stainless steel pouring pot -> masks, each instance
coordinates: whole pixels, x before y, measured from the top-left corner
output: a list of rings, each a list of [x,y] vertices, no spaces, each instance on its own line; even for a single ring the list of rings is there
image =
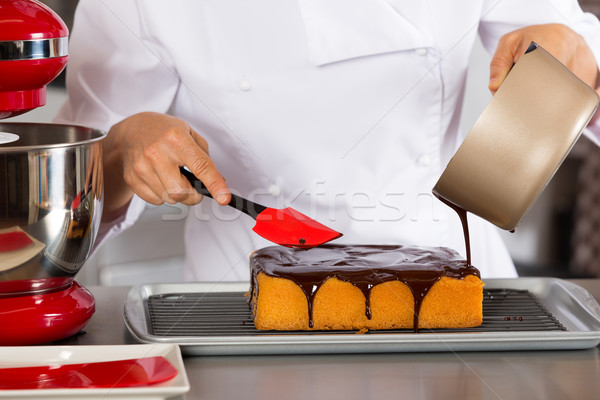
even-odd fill
[[[52,124],[20,123],[0,123],[0,297],[42,292],[68,286],[89,256],[99,228],[103,203],[102,194],[103,186],[101,141],[106,134],[101,131],[83,127]]]

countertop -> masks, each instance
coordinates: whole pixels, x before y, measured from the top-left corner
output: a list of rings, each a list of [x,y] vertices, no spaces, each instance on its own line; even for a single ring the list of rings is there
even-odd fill
[[[424,353],[384,354],[260,356],[211,356],[185,357],[184,361],[191,387],[185,399],[297,399],[301,400],[318,399],[387,399],[396,398],[419,399],[529,399],[600,399],[600,347],[584,350],[495,352]],[[96,312],[85,328],[85,333],[59,342],[65,345],[126,344],[135,342],[126,329],[123,319],[123,306],[130,287],[112,287],[92,286],[88,288],[96,298]],[[600,301],[600,279],[571,280],[587,290]]]

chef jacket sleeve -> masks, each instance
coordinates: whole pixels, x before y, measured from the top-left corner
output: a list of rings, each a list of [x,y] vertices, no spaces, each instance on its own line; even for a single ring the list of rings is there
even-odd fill
[[[68,99],[55,118],[56,123],[83,125],[108,131],[111,126],[131,115],[144,111],[167,112],[178,88],[179,79],[166,51],[161,48],[160,44],[145,32],[143,17],[138,10],[136,1],[106,0],[81,0],[78,6],[69,45],[70,57],[67,69],[67,85]],[[116,220],[101,225],[96,247],[105,240],[134,223],[145,208],[146,203],[135,195],[126,211]]]
[[[490,0],[485,2],[482,11],[479,32],[482,42],[488,51],[493,54],[499,39],[504,34],[525,26],[552,23],[560,23],[568,26],[583,37],[595,56],[597,63],[600,67],[600,23],[597,17],[590,13],[584,13],[576,0],[529,0],[525,1],[515,0]],[[585,135],[598,145],[600,145],[600,118],[596,118],[584,131]]]

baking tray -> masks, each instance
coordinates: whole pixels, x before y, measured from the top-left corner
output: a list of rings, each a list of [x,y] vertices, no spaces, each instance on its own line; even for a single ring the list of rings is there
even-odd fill
[[[176,343],[185,355],[236,355],[404,352],[418,352],[587,349],[600,344],[600,306],[588,291],[573,283],[556,278],[517,278],[513,279],[486,279],[486,297],[494,304],[509,292],[516,292],[534,302],[544,315],[529,315],[529,310],[511,302],[497,313],[484,299],[484,329],[438,330],[422,330],[416,334],[410,330],[371,331],[365,334],[341,331],[295,332],[257,331],[254,327],[247,306],[240,308],[231,307],[225,303],[229,298],[245,305],[244,293],[248,290],[248,283],[199,283],[147,284],[133,287],[127,297],[124,309],[125,323],[134,338],[143,343]],[[153,299],[175,299],[164,311],[172,318],[160,330],[160,321],[152,321],[150,309]],[[531,320],[544,318],[543,325],[552,324],[550,329],[528,326]],[[178,330],[182,326],[199,328],[203,334],[190,334]],[[196,316],[200,308],[204,316]]]

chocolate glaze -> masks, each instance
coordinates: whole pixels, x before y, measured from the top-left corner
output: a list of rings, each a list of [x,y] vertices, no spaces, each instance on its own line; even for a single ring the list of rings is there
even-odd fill
[[[291,280],[301,288],[307,298],[309,318],[309,327],[313,327],[312,311],[314,298],[321,285],[330,277],[349,282],[362,291],[365,297],[365,315],[371,319],[370,298],[370,290],[377,284],[396,280],[404,283],[411,289],[414,299],[414,331],[418,330],[419,313],[422,302],[431,287],[443,276],[460,279],[468,275],[480,276],[479,271],[464,260],[452,249],[440,247],[416,247],[396,245],[325,245],[306,250],[274,246],[260,249],[251,256],[250,265],[252,275],[251,294],[258,288],[256,280],[259,273]],[[249,296],[251,304],[253,296]]]

